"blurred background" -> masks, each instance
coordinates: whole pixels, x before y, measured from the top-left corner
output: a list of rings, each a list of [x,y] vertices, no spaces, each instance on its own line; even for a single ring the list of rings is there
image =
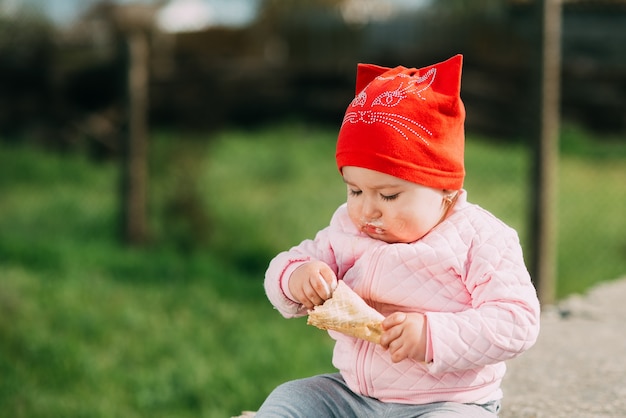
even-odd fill
[[[356,64],[362,62],[418,68],[464,54],[462,95],[467,111],[466,187],[470,200],[489,210],[518,230],[525,252],[532,253],[531,218],[534,147],[537,141],[539,21],[534,0],[145,0],[0,0],[0,383],[0,409],[13,417],[145,417],[228,416],[257,407],[276,384],[288,379],[332,370],[328,337],[300,320],[284,321],[266,302],[261,281],[270,258],[322,229],[344,197],[344,188],[334,165],[334,141],[346,107],[353,97]],[[570,0],[562,4],[557,186],[556,299],[584,292],[593,284],[625,276],[626,266],[626,0]]]
[[[352,91],[356,62],[373,62],[388,66],[422,66],[461,52],[465,55],[463,97],[468,109],[467,130],[517,140],[527,131],[532,71],[537,47],[533,1],[516,0],[450,1],[420,0],[307,0],[295,2],[275,0],[192,0],[144,2],[79,0],[2,0],[0,11],[2,18],[2,94],[0,127],[4,137],[28,136],[66,147],[89,141],[85,134],[93,135],[91,146],[112,153],[114,146],[95,125],[109,123],[112,129],[122,126],[128,56],[127,45],[128,32],[143,26],[150,38],[149,79],[150,89],[149,112],[152,127],[217,130],[229,125],[246,126],[294,117],[335,126]],[[623,133],[626,126],[624,111],[624,2],[614,1],[565,1],[562,38],[563,59],[562,90],[562,118],[601,134]]]

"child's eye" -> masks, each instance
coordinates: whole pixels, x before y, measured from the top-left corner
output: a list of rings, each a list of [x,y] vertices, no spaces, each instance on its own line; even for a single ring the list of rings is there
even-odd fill
[[[385,195],[381,194],[381,198],[386,201],[391,201],[396,199],[399,195],[399,193],[397,193],[393,195]]]
[[[349,194],[352,196],[359,196],[362,192],[363,191],[357,190],[349,189]]]

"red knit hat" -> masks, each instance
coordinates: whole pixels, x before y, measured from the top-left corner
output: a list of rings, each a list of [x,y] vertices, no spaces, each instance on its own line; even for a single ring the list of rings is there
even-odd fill
[[[340,171],[345,166],[356,166],[381,172],[432,188],[456,190],[462,188],[465,173],[464,166],[464,129],[465,109],[460,97],[460,87],[462,55],[457,55],[444,62],[420,69],[400,67],[391,69],[370,64],[358,64],[356,90],[357,95],[348,107],[339,133],[336,151],[337,164]]]

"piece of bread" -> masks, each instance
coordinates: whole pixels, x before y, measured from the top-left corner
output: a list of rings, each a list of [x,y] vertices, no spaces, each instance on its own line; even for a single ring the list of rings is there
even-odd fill
[[[315,326],[321,329],[338,331],[344,334],[379,344],[382,331],[382,323],[384,316],[370,306],[348,286],[340,279],[331,297],[322,304],[309,311],[309,316],[306,324]]]

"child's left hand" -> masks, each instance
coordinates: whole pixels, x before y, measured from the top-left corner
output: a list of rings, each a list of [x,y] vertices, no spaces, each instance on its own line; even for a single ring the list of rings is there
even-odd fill
[[[384,332],[381,337],[380,343],[382,347],[389,350],[393,362],[396,363],[408,358],[421,362],[425,362],[426,340],[426,317],[418,313],[410,313],[396,312],[385,318],[382,324]]]

